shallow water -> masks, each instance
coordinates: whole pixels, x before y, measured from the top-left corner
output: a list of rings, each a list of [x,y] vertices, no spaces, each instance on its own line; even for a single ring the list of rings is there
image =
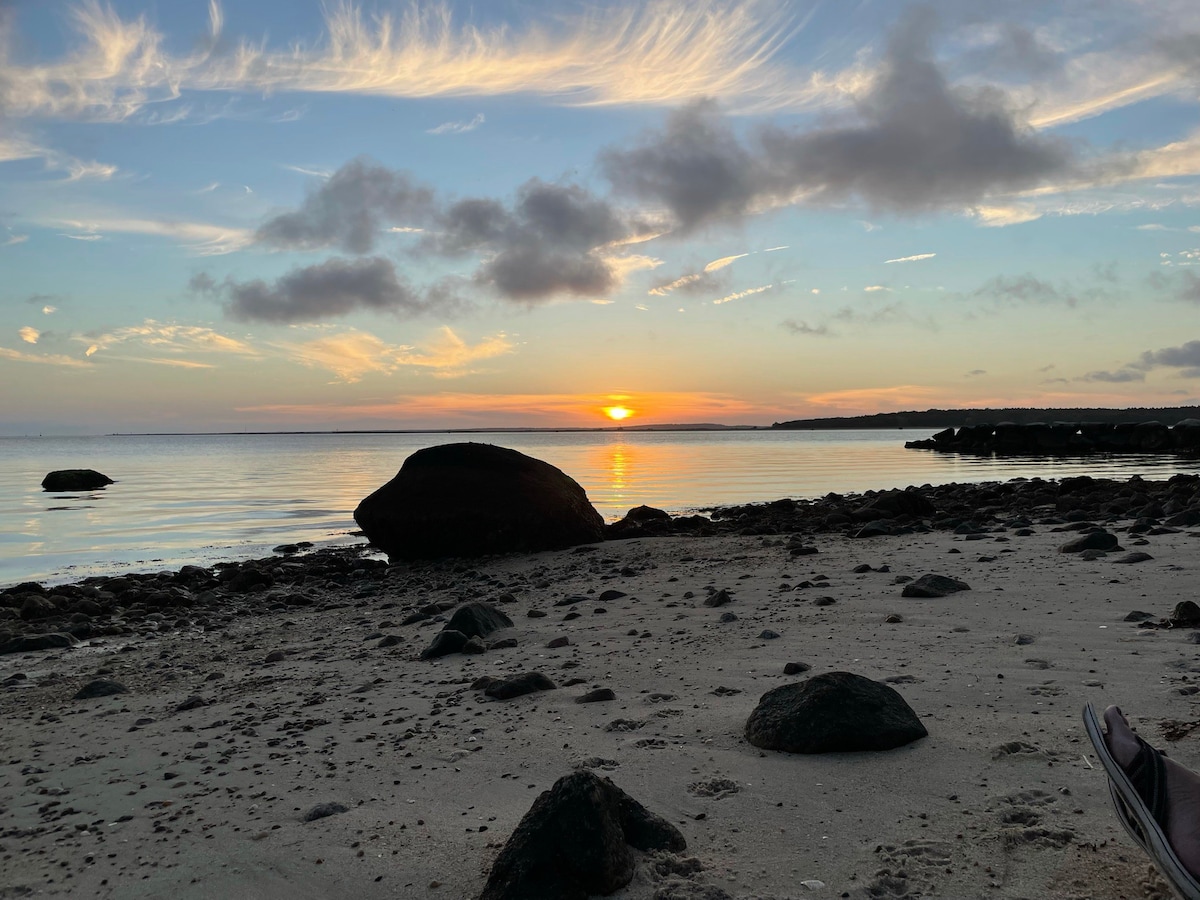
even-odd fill
[[[276,544],[306,540],[328,544],[354,540],[352,511],[362,498],[392,477],[409,454],[424,447],[467,439],[511,447],[552,463],[580,482],[604,518],[613,521],[633,506],[647,504],[676,512],[710,506],[935,483],[1086,474],[1125,478],[1133,474],[1164,479],[1177,472],[1200,472],[1200,461],[1153,455],[1051,460],[1028,458],[980,458],[903,449],[903,441],[928,437],[931,431],[874,431],[588,432],[489,434],[299,434],[0,438],[0,585],[28,579],[63,580],[133,569],[153,569],[265,554]],[[82,494],[53,494],[41,491],[40,482],[48,470],[93,467],[117,481],[106,489]]]

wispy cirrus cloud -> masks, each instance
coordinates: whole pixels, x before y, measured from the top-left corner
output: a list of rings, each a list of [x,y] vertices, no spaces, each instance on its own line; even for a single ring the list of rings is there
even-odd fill
[[[479,113],[467,121],[448,121],[427,130],[427,133],[435,135],[454,134],[461,134],[474,131],[486,121],[484,113]]]
[[[905,263],[919,261],[934,258],[938,254],[930,252],[885,260],[885,264]]]
[[[160,322],[150,318],[139,324],[105,331],[87,332],[72,339],[88,345],[85,354],[90,357],[101,351],[106,351],[118,346],[139,346],[149,348],[157,352],[223,354],[254,358],[262,354],[245,341],[223,334],[205,326],[188,325]]]
[[[323,39],[282,49],[223,35],[224,17],[219,4],[211,3],[209,30],[193,52],[176,56],[146,16],[127,20],[97,0],[85,0],[72,9],[69,20],[82,42],[59,61],[25,65],[0,56],[0,104],[15,115],[119,121],[131,118],[150,105],[178,100],[184,91],[349,93],[395,97],[488,96],[531,92],[568,105],[631,104],[670,104],[700,96],[713,96],[753,108],[814,108],[837,102],[859,87],[866,76],[856,68],[835,72],[802,72],[776,60],[777,52],[807,20],[776,0],[668,0],[565,14],[551,27],[544,20],[513,28],[459,24],[446,4],[413,5],[400,15],[381,13],[369,18],[347,1],[326,9]]]
[[[46,219],[41,223],[53,227],[66,227],[74,230],[70,233],[64,233],[60,236],[82,241],[94,241],[102,239],[106,233],[138,234],[172,239],[177,241],[195,256],[215,256],[234,252],[247,246],[252,242],[252,233],[245,229],[179,220],[129,217],[119,213],[113,214],[104,213],[88,219]]]
[[[40,354],[0,347],[0,359],[5,359],[16,362],[58,366],[68,368],[93,368],[86,360],[62,354]]]

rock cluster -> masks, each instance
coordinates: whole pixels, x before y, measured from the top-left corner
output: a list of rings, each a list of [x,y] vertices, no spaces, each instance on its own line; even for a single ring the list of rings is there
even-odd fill
[[[1171,427],[1156,421],[1137,423],[1037,423],[1021,424],[1002,422],[994,425],[980,424],[946,429],[929,439],[906,442],[905,448],[976,454],[1021,455],[1080,455],[1092,453],[1200,453],[1200,420],[1186,419]]]

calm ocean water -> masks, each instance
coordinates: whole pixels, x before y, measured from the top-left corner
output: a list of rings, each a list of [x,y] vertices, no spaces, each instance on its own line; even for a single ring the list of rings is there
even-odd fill
[[[1200,472],[1200,462],[1165,456],[1129,456],[1061,461],[977,458],[903,449],[903,441],[930,436],[926,431],[848,431],[476,434],[328,434],[0,438],[0,586],[28,579],[63,581],[87,576],[263,555],[280,543],[307,540],[322,544],[354,541],[352,511],[362,498],[392,477],[409,454],[423,447],[467,439],[514,448],[552,463],[580,482],[608,521],[643,503],[675,512],[699,507],[956,481],[970,482],[1083,474],[1164,479],[1177,472]],[[39,484],[48,470],[92,467],[117,480],[105,490],[73,495],[43,493]]]

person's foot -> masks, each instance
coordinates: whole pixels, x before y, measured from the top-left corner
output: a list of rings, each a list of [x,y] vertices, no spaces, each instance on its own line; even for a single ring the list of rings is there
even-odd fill
[[[1165,832],[1169,843],[1179,860],[1192,876],[1200,880],[1200,776],[1164,756],[1167,796]],[[1106,726],[1105,743],[1117,762],[1128,772],[1139,750],[1138,739],[1118,707],[1109,705],[1103,716]]]

